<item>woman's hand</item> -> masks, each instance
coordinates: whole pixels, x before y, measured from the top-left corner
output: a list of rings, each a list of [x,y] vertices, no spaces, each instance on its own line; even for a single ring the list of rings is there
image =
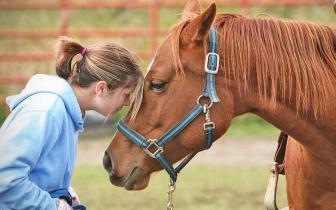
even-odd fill
[[[73,208],[63,199],[56,199],[56,204],[57,210],[73,210]]]
[[[72,197],[72,206],[80,205],[80,202],[79,197],[73,188],[70,186],[68,190],[70,194]]]

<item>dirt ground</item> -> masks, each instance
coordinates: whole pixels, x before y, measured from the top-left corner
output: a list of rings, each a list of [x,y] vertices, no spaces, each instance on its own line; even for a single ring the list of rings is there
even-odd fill
[[[267,165],[272,160],[277,144],[276,137],[271,139],[259,138],[235,138],[225,137],[215,142],[210,150],[201,152],[191,161],[191,164],[203,164],[226,165],[249,165],[247,166],[256,165]],[[77,165],[98,165],[102,164],[102,158],[105,150],[109,144],[110,139],[91,140],[79,140],[79,147],[77,157]]]

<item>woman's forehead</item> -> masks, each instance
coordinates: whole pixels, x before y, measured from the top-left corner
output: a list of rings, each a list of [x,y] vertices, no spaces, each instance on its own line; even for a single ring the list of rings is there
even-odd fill
[[[136,86],[137,85],[132,84],[130,85],[126,85],[128,86],[123,87],[122,91],[125,93],[131,93],[135,90]]]

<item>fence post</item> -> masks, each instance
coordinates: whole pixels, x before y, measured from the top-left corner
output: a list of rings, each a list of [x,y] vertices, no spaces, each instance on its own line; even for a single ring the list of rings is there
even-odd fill
[[[248,0],[240,0],[240,4],[241,14],[246,15],[248,15]]]
[[[156,0],[152,0],[150,6],[150,14],[149,18],[150,20],[150,26],[151,50],[151,54],[153,57],[157,48],[158,36],[158,16],[159,8],[158,1]]]
[[[59,0],[59,4],[60,18],[60,35],[67,35],[68,33],[69,16],[68,3],[69,3],[68,0]]]

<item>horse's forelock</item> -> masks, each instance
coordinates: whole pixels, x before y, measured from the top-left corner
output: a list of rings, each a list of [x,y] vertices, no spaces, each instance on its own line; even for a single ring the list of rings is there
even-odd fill
[[[173,63],[176,74],[180,79],[184,80],[185,76],[184,69],[180,56],[180,38],[183,30],[190,21],[192,18],[186,19],[188,18],[185,18],[177,24],[171,28],[170,33],[171,42],[173,59]]]

